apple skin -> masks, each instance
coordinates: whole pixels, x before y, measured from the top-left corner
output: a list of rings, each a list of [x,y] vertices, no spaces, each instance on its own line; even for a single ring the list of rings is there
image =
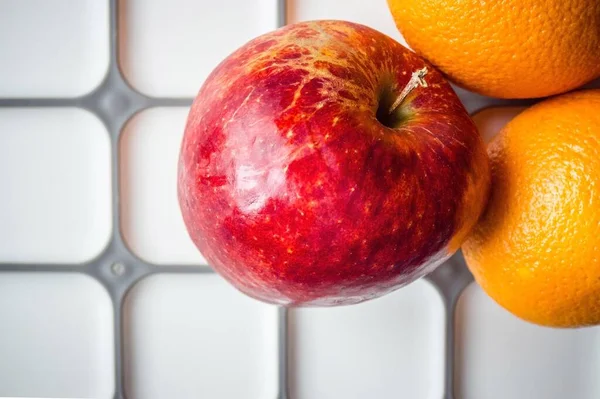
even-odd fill
[[[479,217],[486,202],[489,189],[489,166],[484,144],[476,128],[454,91],[436,69],[389,37],[362,24],[323,20],[292,24],[253,39],[222,61],[203,84],[190,110],[181,147],[178,175],[178,196],[183,219],[192,240],[214,270],[242,292],[264,302],[288,306],[332,306],[358,303],[387,294],[429,273],[457,250]],[[410,79],[413,72],[427,66],[427,87],[416,87],[390,118],[385,112]]]

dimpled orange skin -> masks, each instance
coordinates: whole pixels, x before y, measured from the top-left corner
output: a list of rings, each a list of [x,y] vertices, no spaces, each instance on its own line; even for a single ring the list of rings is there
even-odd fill
[[[503,307],[521,318],[540,325],[559,327],[576,327],[600,324],[600,90],[589,90],[570,93],[547,100],[527,109],[506,125],[488,146],[492,170],[492,192],[486,211],[463,246],[463,252],[469,268],[482,288]]]
[[[458,85],[478,93],[499,98],[536,98],[562,93],[576,88],[600,75],[600,0],[497,0],[483,2],[479,0],[388,0],[388,4],[398,28],[411,48],[434,64]]]

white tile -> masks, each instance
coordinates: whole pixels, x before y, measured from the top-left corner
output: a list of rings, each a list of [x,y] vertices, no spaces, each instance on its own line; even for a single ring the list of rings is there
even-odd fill
[[[471,284],[464,292],[458,302],[456,317],[457,328],[456,335],[456,399],[528,399],[533,398],[556,399],[572,398],[583,399],[594,399],[600,397],[600,349],[600,327],[580,329],[554,329],[535,325],[521,320],[499,306],[475,284]]]
[[[137,285],[128,296],[125,307],[126,392],[129,399],[162,399],[166,398],[189,399],[196,398],[243,399],[256,399],[275,398],[277,391],[277,329],[276,308],[260,303],[241,294],[214,274],[200,275],[160,275],[148,278]]]
[[[291,347],[290,359],[291,399],[355,399],[404,397],[408,398],[439,399],[443,391],[444,315],[443,303],[435,288],[423,279],[383,297],[357,305],[335,308],[301,309],[292,311],[290,317]]]
[[[0,97],[72,97],[85,94],[98,86],[107,72],[109,56],[108,0],[20,0],[16,1],[4,0],[0,2]]]
[[[369,26],[393,38],[408,47],[395,25],[393,18],[388,8],[386,0],[375,0],[371,1],[359,0],[287,0],[287,22],[290,23],[301,21],[323,19],[332,19],[345,20],[358,23]]]
[[[277,16],[276,0],[137,0],[121,0],[119,4],[121,13],[120,22],[120,63],[126,77],[133,86],[144,93],[153,96],[194,96],[207,76],[220,61],[236,49],[251,39],[276,28]]]
[[[103,124],[92,113],[76,108],[48,109],[0,108],[0,186],[2,191],[0,205],[0,262],[76,263],[89,260],[98,255],[107,244],[112,229],[110,147],[109,136]]]
[[[21,273],[2,273],[0,277],[0,386],[0,397],[69,397],[107,399],[112,398],[114,391],[114,345],[112,304],[107,292],[102,286],[87,276],[77,274]]]
[[[127,244],[140,257],[155,264],[205,264],[206,262],[187,234],[177,199],[177,167],[180,147],[188,111],[188,108],[154,108],[142,112],[128,122],[122,134],[120,145],[122,213],[122,231]]]
[[[506,124],[524,110],[526,109],[526,107],[518,106],[503,106],[499,107],[492,107],[486,108],[476,113],[472,117],[478,128],[480,133],[486,142],[490,142]]]

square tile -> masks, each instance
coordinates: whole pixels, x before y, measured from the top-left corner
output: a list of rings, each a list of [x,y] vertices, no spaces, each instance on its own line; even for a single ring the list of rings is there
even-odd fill
[[[126,299],[124,320],[125,326],[126,391],[128,399],[162,399],[166,398],[189,399],[195,398],[244,399],[276,398],[277,391],[277,309],[244,296],[215,274],[198,275],[158,275],[145,279],[136,285]]]
[[[229,54],[248,41],[277,27],[277,0],[255,0],[251,1],[239,0],[120,0],[119,4],[120,8],[120,47],[119,62],[126,78],[136,89],[148,95],[158,97],[189,97],[194,96],[209,73]]]
[[[112,230],[110,144],[109,136],[102,122],[89,112],[75,108],[0,108],[0,185],[2,191],[0,205],[0,262],[71,263],[85,262],[97,256],[107,246]]]
[[[2,57],[0,64],[0,97],[74,97],[86,94],[99,85],[107,72],[109,63],[109,23],[108,0],[20,0],[18,1],[0,1],[0,53]]]
[[[148,262],[159,264],[205,264],[206,262],[187,234],[177,199],[177,169],[180,146],[184,131],[188,108],[177,107],[175,108],[153,108],[140,113],[127,123],[121,136],[120,146],[122,231],[125,240],[132,251]]]
[[[600,397],[600,352],[597,348],[600,344],[600,327],[577,329],[557,329],[542,327],[523,321],[502,308],[473,283],[465,289],[457,304],[456,321],[455,391],[456,399],[528,399],[533,398],[556,399],[572,398],[583,399],[594,399]]]
[[[114,346],[112,302],[107,292],[100,284],[88,277],[80,274],[18,273],[1,273],[0,278],[0,375],[0,397],[89,398],[112,399],[114,392]]]
[[[444,308],[441,298],[434,287],[423,279],[409,285],[383,297],[356,305],[328,308],[308,308],[293,310],[290,315],[290,371],[291,399],[351,399],[404,397],[409,398],[440,399],[443,391],[444,355]]]

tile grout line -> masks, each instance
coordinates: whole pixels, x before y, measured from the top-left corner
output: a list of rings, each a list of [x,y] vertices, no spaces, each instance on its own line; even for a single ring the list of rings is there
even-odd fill
[[[125,399],[125,393],[124,335],[123,322],[123,306],[125,290],[129,290],[132,286],[132,282],[123,288],[122,294],[118,295],[115,291],[115,285],[111,286],[111,298],[113,302],[114,336],[114,365],[115,369],[114,394],[114,399]],[[109,117],[104,119],[111,134],[111,157],[113,225],[112,248],[115,244],[126,248],[121,232],[120,183],[119,140],[121,129],[125,126],[127,118],[119,124],[111,125]],[[132,90],[124,81],[118,63],[118,55],[119,49],[118,44],[118,21],[119,17],[118,8],[118,0],[109,0],[109,70],[106,82],[110,83],[111,76],[118,81],[126,88],[125,93],[132,94]]]
[[[278,363],[277,367],[278,373],[278,395],[277,399],[290,399],[289,384],[288,376],[289,361],[288,356],[290,348],[288,330],[289,326],[288,322],[289,310],[284,307],[280,307],[278,311]],[[277,29],[287,25],[287,0],[277,0],[277,13],[276,17]]]
[[[288,327],[289,329],[288,320],[289,310],[284,307],[278,307],[278,337],[277,335],[278,347],[278,394],[277,399],[289,399],[288,364],[288,351],[289,346]]]
[[[455,320],[456,306],[459,298],[466,287],[473,281],[473,277],[464,264],[459,252],[446,261],[430,274],[424,278],[434,285],[440,295],[443,302],[445,319],[444,328],[443,369],[442,399],[455,399],[455,384],[456,368],[454,363],[455,359],[455,333],[456,329]]]

